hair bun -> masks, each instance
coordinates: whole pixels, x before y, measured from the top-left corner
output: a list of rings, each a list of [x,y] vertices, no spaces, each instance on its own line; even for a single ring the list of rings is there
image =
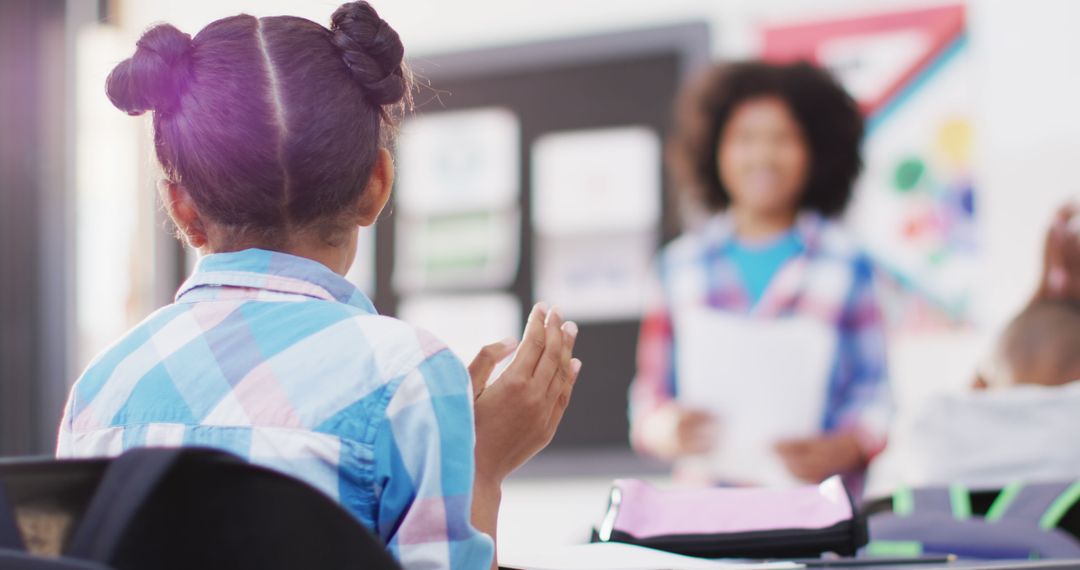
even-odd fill
[[[150,29],[138,40],[135,55],[114,67],[107,80],[107,95],[113,104],[130,115],[138,115],[150,110],[159,113],[168,113],[175,109],[186,86],[191,77],[190,53],[192,49],[192,37],[169,24],[161,24]]]
[[[352,75],[365,90],[371,102],[377,105],[389,105],[399,102],[405,97],[408,86],[406,73],[403,67],[404,49],[397,32],[381,19],[371,5],[364,0],[341,5],[332,15],[331,24],[333,43],[342,51],[344,59]]]

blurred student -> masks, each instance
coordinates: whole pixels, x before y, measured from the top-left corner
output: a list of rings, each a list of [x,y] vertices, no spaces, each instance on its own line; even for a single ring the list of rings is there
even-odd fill
[[[895,435],[896,473],[883,475],[906,487],[959,483],[981,488],[999,488],[1015,481],[1070,481],[1080,476],[1080,445],[1076,444],[1080,426],[1080,270],[1080,219],[1074,206],[1063,206],[1047,234],[1040,282],[1033,300],[1007,324],[980,366],[971,392],[935,396],[916,409],[902,414]]]
[[[659,284],[643,319],[638,351],[638,372],[631,388],[631,439],[636,450],[676,462],[677,472],[732,483],[758,484],[799,480],[814,483],[834,474],[858,474],[882,448],[889,407],[882,318],[875,293],[871,262],[835,220],[845,211],[861,166],[862,119],[855,102],[829,73],[805,63],[782,65],[748,62],[716,66],[683,93],[668,154],[672,168],[712,216],[698,229],[688,231],[663,249],[656,260]],[[690,374],[730,387],[716,396],[730,403],[731,415],[758,415],[761,427],[794,411],[812,418],[808,433],[753,444],[770,448],[779,459],[748,473],[738,455],[703,469],[686,459],[745,447],[733,430],[735,422],[684,396]],[[769,400],[740,401],[742,389],[766,382],[777,384]],[[682,325],[705,313],[711,324],[692,337]],[[778,368],[769,365],[790,360],[782,370],[796,370],[797,377],[775,379]],[[816,402],[792,401],[796,393],[810,393]],[[751,346],[763,337],[768,346]]]
[[[344,277],[356,255],[358,228],[375,222],[389,196],[395,171],[388,145],[395,118],[408,106],[412,87],[398,34],[364,1],[338,7],[329,29],[302,18],[236,16],[213,21],[193,38],[166,23],[152,28],[139,39],[134,56],[118,65],[109,76],[106,92],[115,106],[131,115],[153,112],[155,150],[166,175],[158,190],[180,235],[203,256],[172,304],[160,309],[98,356],[73,386],[59,430],[58,457],[112,456],[134,446],[214,446],[303,479],[331,496],[382,539],[405,568],[492,568],[501,480],[549,442],[563,414],[581,363],[571,355],[577,328],[540,304],[531,311],[520,347],[512,340],[487,346],[467,370],[437,339],[400,321],[377,314],[370,300]],[[513,360],[493,384],[485,384],[495,365],[516,350]]]

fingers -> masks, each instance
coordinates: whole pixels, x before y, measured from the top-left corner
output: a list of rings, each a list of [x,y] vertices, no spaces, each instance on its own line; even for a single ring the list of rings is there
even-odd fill
[[[679,431],[680,447],[684,453],[695,454],[705,453],[714,447],[719,436],[716,422],[710,414],[697,410],[685,410],[680,420]]]
[[[694,409],[687,409],[683,411],[683,422],[688,425],[695,426],[704,425],[712,423],[714,420],[713,416],[707,412]]]
[[[1067,203],[1056,211],[1053,219],[1045,235],[1043,255],[1043,264],[1039,283],[1033,301],[1065,299],[1075,297],[1080,299],[1080,243],[1080,238],[1070,228],[1076,221],[1077,206],[1072,203]]]
[[[817,478],[821,470],[818,459],[819,454],[814,452],[814,444],[809,440],[789,440],[776,443],[775,449],[792,475],[801,480],[812,481]]]
[[[1076,202],[1069,201],[1059,207],[1056,213],[1056,220],[1067,221],[1076,213],[1080,212],[1080,208]]]
[[[688,433],[681,445],[685,453],[690,454],[702,454],[708,452],[714,448],[716,444],[716,440],[712,430],[702,427]]]
[[[577,325],[572,321],[567,321],[561,327],[564,334],[563,343],[563,355],[565,363],[568,364],[571,358],[579,329]]]
[[[829,476],[865,465],[865,458],[854,434],[848,433],[834,433],[812,438],[780,442],[776,444],[776,450],[793,475],[801,479],[812,482],[819,482]]]
[[[1075,213],[1071,213],[1064,225],[1062,249],[1062,262],[1066,283],[1062,287],[1065,297],[1074,300],[1080,300],[1080,218]]]
[[[510,367],[516,371],[527,375],[531,375],[536,366],[539,359],[543,352],[546,345],[546,332],[545,325],[548,309],[545,303],[537,303],[530,312],[519,348]]]
[[[537,387],[546,392],[560,370],[562,362],[563,340],[563,333],[561,329],[563,322],[561,317],[555,308],[548,312],[545,330],[545,346],[532,375]]]
[[[516,339],[509,338],[501,341],[484,346],[470,364],[468,369],[472,382],[474,399],[479,397],[483,390],[494,369],[501,361],[512,353],[517,345]]]
[[[562,338],[562,349],[558,369],[555,374],[555,381],[551,382],[548,388],[548,394],[550,398],[560,399],[564,398],[568,400],[569,396],[567,392],[576,380],[576,373],[572,372],[573,349],[578,332],[577,324],[568,320],[561,326]],[[578,367],[580,368],[580,361]]]
[[[571,398],[573,389],[582,366],[582,362],[574,357],[569,363],[568,372],[568,380],[565,384],[564,389],[556,398],[556,404],[553,408],[548,425],[550,435],[553,436],[563,416]]]
[[[572,394],[573,388],[580,373],[582,366],[582,362],[578,359],[574,358],[570,360],[568,367],[568,377],[562,392],[558,397],[557,406],[558,409],[565,410],[569,403]]]
[[[1055,296],[1062,294],[1067,283],[1067,275],[1065,265],[1065,249],[1068,236],[1064,220],[1059,220],[1051,227],[1047,241],[1047,248],[1045,256],[1046,264],[1046,275],[1047,283],[1050,293]]]
[[[777,442],[774,447],[777,453],[783,457],[792,459],[806,456],[814,454],[816,446],[815,439],[811,438],[805,439],[793,439]]]
[[[1080,222],[1076,216],[1075,206],[1067,205],[1059,210],[1047,235],[1044,257],[1043,297],[1051,299],[1066,299],[1080,297],[1080,236],[1075,229]]]

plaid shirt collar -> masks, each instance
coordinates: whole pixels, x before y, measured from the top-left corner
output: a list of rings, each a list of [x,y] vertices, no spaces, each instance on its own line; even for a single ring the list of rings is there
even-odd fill
[[[706,243],[720,252],[730,246],[736,239],[734,219],[726,212],[720,212],[707,220],[702,229],[702,235]],[[818,248],[823,227],[826,222],[825,218],[816,212],[808,211],[802,211],[797,216],[793,227],[795,235],[807,254],[813,254]]]
[[[752,303],[743,286],[736,285],[727,290],[722,304],[730,310],[744,311],[750,315],[765,317],[776,317],[791,313],[805,296],[811,273],[823,245],[820,238],[827,223],[826,219],[816,212],[804,211],[798,214],[794,226],[795,237],[803,248],[802,253],[782,266],[772,280],[762,296],[756,303]],[[724,211],[708,219],[701,231],[705,255],[707,259],[723,260],[736,238],[733,218]]]
[[[377,313],[371,301],[353,284],[324,265],[313,260],[285,253],[258,249],[247,249],[240,251],[207,255],[200,259],[193,273],[180,288],[176,295],[176,302],[191,302],[213,296],[213,291],[222,288],[241,288],[305,296],[322,300],[335,301],[353,306],[373,315]]]

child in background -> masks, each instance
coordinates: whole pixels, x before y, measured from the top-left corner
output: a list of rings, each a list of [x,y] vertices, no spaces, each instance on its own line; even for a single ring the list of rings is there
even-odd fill
[[[978,488],[999,488],[1015,481],[1068,481],[1080,477],[1080,449],[1076,437],[1080,430],[1080,329],[1080,219],[1072,204],[1060,209],[1047,235],[1044,252],[1044,264],[1035,297],[1004,329],[977,372],[973,392],[935,396],[916,410],[902,412],[890,443],[890,458],[895,472],[874,473],[874,493],[886,492],[897,486],[915,487],[956,483]]]
[[[141,36],[134,56],[118,65],[108,77],[107,94],[116,107],[132,115],[153,112],[155,150],[167,177],[160,186],[161,198],[182,237],[202,254],[198,265],[171,305],[161,308],[96,358],[73,386],[60,427],[58,457],[112,456],[132,447],[193,445],[219,448],[302,479],[331,496],[383,540],[405,568],[492,569],[501,480],[549,442],[562,417],[581,364],[572,354],[577,327],[540,303],[531,311],[520,347],[512,340],[489,345],[467,369],[437,339],[400,321],[377,314],[370,300],[344,277],[357,251],[358,228],[374,223],[388,199],[395,171],[387,145],[396,117],[408,107],[412,87],[398,34],[365,2],[351,2],[334,12],[330,29],[302,18],[235,16],[212,22],[193,38],[164,23]],[[493,384],[486,383],[495,365],[516,350],[514,358]]]
[[[979,371],[974,385],[976,389],[998,389],[1022,385],[1030,385],[1052,387],[1064,385],[1080,378],[1080,300],[1063,299],[1059,300],[1041,299],[1033,302],[1016,316],[1007,326],[999,338],[990,355]]]
[[[883,446],[889,407],[882,320],[874,290],[871,263],[833,219],[843,214],[861,167],[860,144],[864,126],[856,103],[827,72],[804,63],[781,65],[750,62],[716,66],[683,95],[668,156],[673,171],[712,215],[700,229],[687,232],[663,249],[657,260],[659,284],[643,319],[638,352],[638,372],[631,389],[631,439],[636,450],[668,460],[682,460],[734,442],[725,439],[724,418],[679,400],[680,377],[675,358],[685,340],[676,334],[674,307],[689,304],[731,315],[780,323],[802,317],[823,325],[836,340],[822,384],[826,392],[817,435],[773,443],[785,469],[797,479],[814,483],[837,473],[858,474]],[[739,334],[715,339],[716,346],[739,346]],[[777,358],[785,358],[785,348],[776,346]],[[760,409],[759,414],[776,413],[771,409]]]

